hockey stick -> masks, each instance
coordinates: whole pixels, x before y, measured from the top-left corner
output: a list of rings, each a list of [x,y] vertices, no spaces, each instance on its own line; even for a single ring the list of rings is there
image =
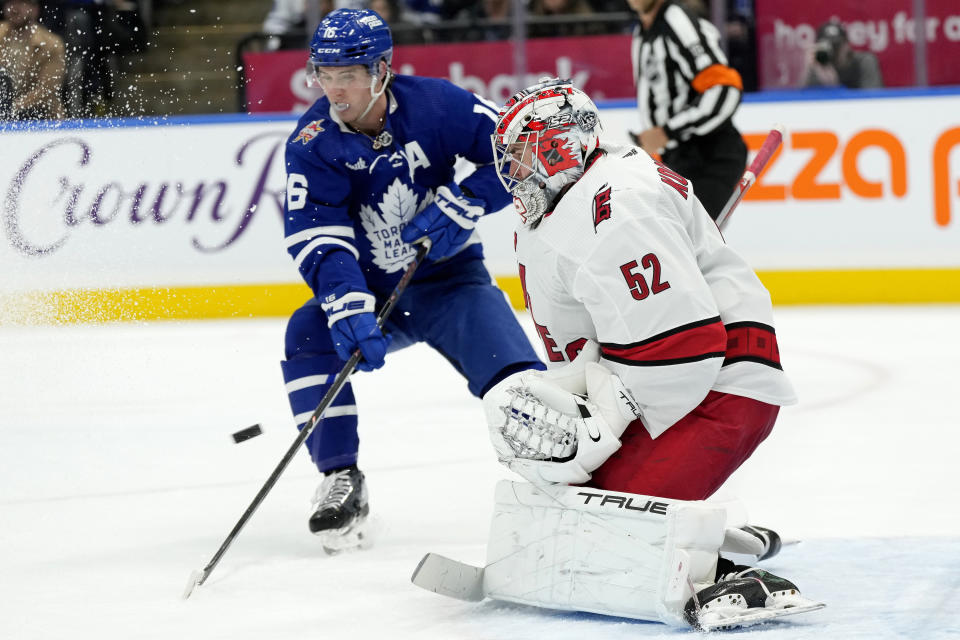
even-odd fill
[[[725,227],[730,216],[745,194],[747,190],[751,187],[781,144],[785,130],[783,125],[775,125],[766,138],[760,149],[736,186],[733,193],[716,219],[716,224],[722,231]]]
[[[313,430],[323,414],[338,394],[362,358],[361,351],[356,349],[335,379],[331,386],[292,444],[212,558],[203,569],[192,572],[188,584],[183,593],[183,599],[189,598],[194,589],[205,582],[242,529],[276,483],[280,476]],[[424,239],[420,243],[414,258],[402,276],[377,316],[377,326],[381,327],[396,305],[399,298],[410,282],[414,273],[430,250],[431,243],[429,239]]]

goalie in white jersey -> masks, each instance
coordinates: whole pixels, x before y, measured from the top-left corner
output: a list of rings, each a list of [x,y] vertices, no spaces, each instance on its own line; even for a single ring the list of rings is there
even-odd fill
[[[514,242],[525,300],[543,344],[550,371],[517,373],[494,387],[483,400],[500,461],[535,484],[564,483],[592,489],[696,502],[711,496],[772,431],[780,406],[795,403],[794,391],[781,366],[769,294],[748,264],[728,246],[687,180],[635,147],[602,143],[598,111],[590,98],[566,81],[553,78],[518,93],[501,109],[493,141],[498,171],[521,217]],[[687,601],[685,618],[698,625],[700,608],[717,607],[721,597],[740,597],[737,606],[772,617],[771,611],[808,605],[790,581],[722,559],[694,582],[709,585]],[[497,587],[509,600],[630,615],[632,610],[600,605],[518,596],[502,585]],[[607,496],[582,490],[565,496]],[[508,519],[522,517],[507,508]],[[720,620],[737,618],[720,612]]]

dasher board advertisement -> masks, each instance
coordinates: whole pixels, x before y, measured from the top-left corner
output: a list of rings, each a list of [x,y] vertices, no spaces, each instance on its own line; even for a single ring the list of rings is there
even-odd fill
[[[284,246],[282,222],[285,193],[284,143],[296,125],[294,117],[230,116],[102,123],[94,127],[68,123],[53,127],[11,125],[0,131],[0,218],[1,323],[119,319],[285,315],[310,296]],[[775,123],[786,126],[784,143],[725,228],[726,239],[756,268],[777,303],[960,302],[960,92],[934,91],[867,97],[841,93],[828,100],[774,100],[757,95],[740,107],[735,119],[753,153]],[[523,308],[511,239],[516,217],[508,210],[483,218],[479,227],[490,269],[518,308]],[[623,144],[639,122],[634,104],[600,105],[605,139]]]

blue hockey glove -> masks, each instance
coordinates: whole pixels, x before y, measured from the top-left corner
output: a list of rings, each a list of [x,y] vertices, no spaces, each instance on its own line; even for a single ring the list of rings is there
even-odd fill
[[[485,202],[464,193],[456,183],[439,187],[433,202],[411,220],[401,232],[401,239],[407,243],[412,243],[425,236],[430,238],[432,245],[429,257],[436,259],[450,256],[457,252],[470,237],[477,222],[486,212]]]
[[[334,347],[339,357],[345,361],[349,359],[355,350],[359,348],[363,357],[356,367],[363,371],[371,371],[383,366],[387,349],[393,336],[384,335],[378,326],[374,312],[375,298],[370,292],[351,290],[343,284],[321,302],[321,306],[326,314]]]

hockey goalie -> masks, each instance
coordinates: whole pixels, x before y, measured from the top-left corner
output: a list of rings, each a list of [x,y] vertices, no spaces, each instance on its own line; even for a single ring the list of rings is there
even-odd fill
[[[749,526],[722,505],[705,502],[772,431],[780,406],[795,403],[794,391],[781,366],[769,295],[748,264],[729,247],[695,195],[694,185],[635,147],[602,143],[598,110],[588,96],[565,80],[550,79],[519,92],[500,110],[493,141],[499,174],[520,216],[514,242],[524,297],[551,368],[547,372],[525,371],[506,378],[484,395],[484,408],[498,460],[529,482],[502,481],[497,487],[486,566],[480,570],[430,553],[419,566],[413,582],[429,589],[464,599],[492,598],[558,609],[585,611],[712,629],[735,627],[823,607],[801,595],[795,583],[755,567],[736,564],[722,552],[768,557],[780,550],[779,536],[767,529]]]

